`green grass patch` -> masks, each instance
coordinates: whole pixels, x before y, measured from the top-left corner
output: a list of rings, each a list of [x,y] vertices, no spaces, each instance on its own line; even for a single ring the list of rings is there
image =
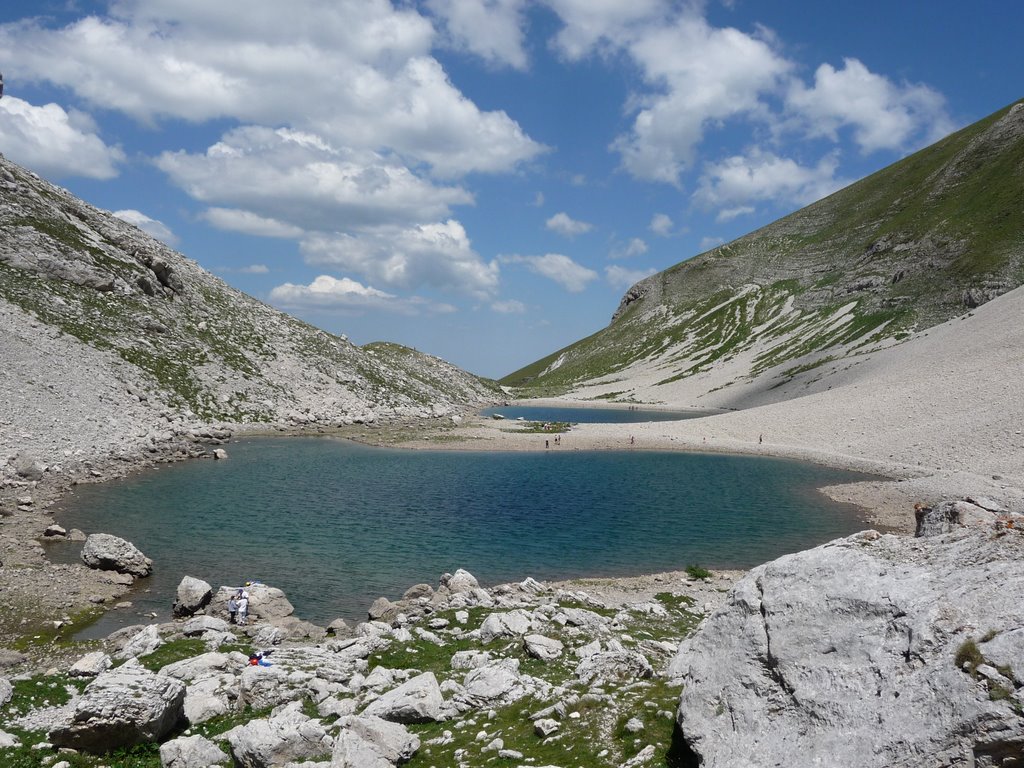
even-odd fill
[[[955,666],[973,676],[976,676],[976,671],[978,666],[986,662],[974,639],[968,638],[959,647],[956,652],[954,659]]]
[[[693,579],[706,580],[712,578],[712,573],[705,568],[697,564],[691,564],[686,567],[685,571],[689,577]]]

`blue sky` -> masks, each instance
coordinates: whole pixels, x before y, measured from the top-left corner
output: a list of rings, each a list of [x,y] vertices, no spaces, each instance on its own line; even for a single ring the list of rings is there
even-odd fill
[[[785,215],[1019,98],[1024,4],[1013,2],[801,2],[614,0],[357,0],[122,0],[99,2],[6,0],[0,10],[0,66],[6,85],[0,104],[0,152],[89,201],[143,227],[240,289],[359,344],[388,339],[440,356],[475,373],[498,377],[602,328],[632,282]]]

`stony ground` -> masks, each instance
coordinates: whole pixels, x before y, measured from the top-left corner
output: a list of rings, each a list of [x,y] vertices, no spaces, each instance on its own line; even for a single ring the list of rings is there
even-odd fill
[[[201,735],[219,750],[220,762],[253,765],[309,760],[338,766],[356,765],[339,756],[372,715],[403,723],[407,737],[418,744],[407,765],[483,766],[497,760],[508,765],[613,766],[665,765],[672,748],[673,719],[680,688],[670,666],[679,643],[720,602],[739,573],[684,572],[613,580],[578,580],[547,585],[531,580],[482,590],[469,573],[443,576],[438,588],[418,584],[398,601],[379,600],[370,610],[375,619],[351,629],[338,626],[334,635],[281,614],[264,596],[277,590],[262,587],[253,592],[254,612],[267,611],[244,628],[225,623],[224,598],[213,600],[205,615],[158,626],[126,628],[105,640],[82,645],[51,638],[34,638],[32,644],[49,650],[49,669],[34,668],[32,659],[12,667],[12,699],[0,708],[1,727],[19,743],[0,752],[2,763],[14,767],[48,765],[61,758],[71,766],[158,766],[161,759],[158,745],[116,750],[104,756],[53,746],[54,735],[115,671],[77,677],[70,667],[87,652],[93,653],[93,672],[111,662],[129,675],[149,670],[186,683],[183,710],[191,722],[161,735],[165,755]],[[270,667],[248,667],[247,654],[256,649],[266,651]]]

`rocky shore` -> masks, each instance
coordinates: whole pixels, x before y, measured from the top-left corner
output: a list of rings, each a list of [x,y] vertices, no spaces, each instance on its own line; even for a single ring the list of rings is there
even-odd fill
[[[46,665],[9,649],[0,655],[0,754],[13,766],[315,766],[383,768],[407,763],[412,766],[755,766],[775,764],[876,766],[1011,766],[1024,759],[1024,611],[1018,592],[1024,581],[1024,518],[986,497],[918,508],[915,537],[867,531],[739,573],[682,572],[643,577],[542,583],[533,579],[485,588],[463,569],[374,602],[364,622],[352,627],[340,619],[323,628],[297,618],[286,595],[268,584],[245,585],[251,611],[245,624],[231,622],[227,599],[239,589],[185,577],[178,588],[173,621],[125,627],[104,640],[75,645],[47,642]],[[115,553],[98,558],[113,572],[149,567],[143,556],[126,546],[103,540]]]
[[[665,677],[679,643],[705,615],[719,606],[738,573],[698,574],[677,573],[621,580],[544,584],[531,580],[483,589],[470,573],[443,574],[437,587],[419,583],[395,601],[382,598],[371,606],[367,621],[351,628],[341,620],[320,628],[293,616],[291,604],[280,590],[264,585],[249,585],[250,621],[244,626],[230,623],[225,603],[235,588],[211,589],[208,584],[186,577],[179,588],[175,622],[126,628],[71,654],[48,669],[28,669],[0,682],[1,755],[53,765],[62,760],[90,766],[93,754],[104,764],[118,765],[132,747],[166,766],[323,764],[366,767],[395,765],[417,756],[417,765],[481,765],[495,757],[504,764],[554,764],[550,756],[566,753],[588,765],[654,765],[671,749],[672,724],[679,688]]]

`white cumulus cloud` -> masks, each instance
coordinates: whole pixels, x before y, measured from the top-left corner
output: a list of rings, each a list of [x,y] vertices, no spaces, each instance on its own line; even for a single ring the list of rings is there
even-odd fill
[[[575,262],[568,256],[561,254],[546,254],[542,256],[528,256],[512,255],[500,257],[504,263],[519,263],[524,264],[532,271],[557,283],[570,292],[577,293],[583,291],[587,285],[599,276],[596,272]]]
[[[505,300],[496,301],[491,304],[491,309],[496,312],[502,314],[522,314],[526,312],[527,307],[523,302],[513,299]]]
[[[114,216],[141,229],[167,245],[173,246],[179,241],[170,228],[160,221],[154,219],[139,211],[132,209],[125,209],[112,212]]]
[[[819,66],[815,73],[813,86],[808,87],[798,80],[792,83],[787,96],[787,106],[809,135],[827,137],[835,141],[839,130],[844,127],[852,127],[854,139],[864,153],[885,149],[897,150],[930,143],[949,133],[955,128],[946,111],[946,103],[943,96],[928,86],[917,84],[896,84],[885,77],[871,72],[857,59],[847,58],[839,71],[827,63]]]
[[[729,157],[722,162],[707,165],[694,198],[699,203],[709,208],[724,208],[726,213],[719,217],[723,220],[742,214],[752,201],[781,200],[803,205],[815,201],[844,186],[847,182],[835,178],[838,161],[834,155],[825,156],[813,167],[802,166],[792,159],[755,149],[748,154]]]
[[[491,64],[508,66],[518,70],[527,68],[528,59],[524,48],[525,0],[427,0],[427,7],[444,21],[452,44],[455,48],[472,52]]]
[[[632,258],[642,255],[648,251],[648,247],[644,239],[633,237],[627,243],[614,246],[609,254],[609,258],[616,259],[623,259]]]
[[[564,212],[558,212],[547,220],[545,225],[547,229],[567,237],[573,237],[577,235],[584,234],[592,229],[592,224],[582,221],[574,220]]]
[[[0,25],[0,47],[8,61],[17,61],[23,78],[47,81],[68,89],[88,103],[152,123],[169,116],[199,123],[219,119],[272,126],[284,125],[325,136],[333,144],[359,150],[390,150],[430,166],[435,174],[453,176],[474,171],[505,172],[545,151],[505,111],[482,111],[456,88],[430,51],[437,39],[431,20],[411,7],[396,7],[386,0],[293,0],[285,10],[278,0],[219,0],[215,3],[162,0],[116,0],[107,14],[93,14],[61,27],[49,28],[43,16]]]
[[[613,288],[626,289],[643,279],[657,272],[653,268],[634,270],[626,269],[617,265],[610,265],[605,268],[605,276],[606,280]]]
[[[346,312],[356,312],[368,310],[383,310],[406,314],[419,314],[424,311],[448,312],[448,305],[434,305],[429,301],[419,297],[403,298],[365,285],[346,277],[338,279],[329,275],[320,275],[307,285],[287,283],[274,287],[270,293],[270,300],[278,306],[293,310],[330,310]]]
[[[375,283],[394,288],[412,289],[427,286],[487,299],[498,289],[499,267],[496,262],[485,263],[474,250],[463,226],[455,219],[408,228],[390,226],[362,229],[358,233],[314,234],[302,241],[301,249],[308,264],[325,265],[355,273]]]
[[[674,223],[671,217],[663,213],[655,213],[652,217],[649,227],[650,230],[661,237],[668,237],[672,232]]]
[[[67,111],[56,103],[36,106],[16,97],[6,96],[0,100],[0,147],[5,155],[14,161],[44,175],[60,177],[76,176],[98,179],[111,179],[119,174],[118,166],[125,161],[125,154],[119,147],[107,145],[95,132],[95,126],[89,115],[75,110]]]
[[[219,225],[242,231],[266,230],[265,235],[293,237],[295,229],[321,230],[427,221],[449,215],[451,205],[472,203],[472,195],[458,186],[441,186],[419,177],[402,164],[374,152],[337,149],[319,135],[294,130],[244,126],[231,130],[204,153],[166,152],[157,157],[157,165],[194,198],[222,208],[234,208],[245,213],[210,212],[207,217]]]
[[[762,95],[775,89],[791,67],[790,63],[773,48],[771,41],[730,28],[715,28],[690,7],[686,7],[669,22],[661,23],[656,20],[625,32],[619,43],[639,66],[651,90],[634,98],[635,117],[631,129],[613,142],[612,147],[621,154],[623,166],[638,179],[679,184],[681,174],[692,165],[696,148],[709,127],[737,117],[752,118],[764,109]]]
[[[280,307],[292,310],[303,310],[338,311],[346,313],[359,313],[369,310],[382,310],[406,315],[435,314],[447,314],[455,310],[451,305],[432,301],[419,296],[401,297],[360,283],[347,277],[337,278],[327,275],[320,275],[307,285],[287,283],[274,287],[270,293],[270,300]]]
[[[220,229],[248,234],[253,236],[283,238],[300,238],[304,232],[301,228],[268,217],[260,216],[250,211],[217,207],[212,207],[203,212],[202,217],[211,224]]]

